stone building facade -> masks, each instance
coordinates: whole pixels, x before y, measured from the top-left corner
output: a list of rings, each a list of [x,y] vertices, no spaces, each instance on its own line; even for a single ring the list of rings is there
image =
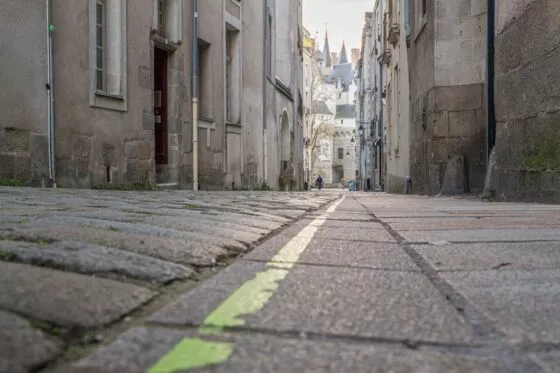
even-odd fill
[[[410,118],[410,85],[407,41],[409,28],[405,22],[405,14],[409,11],[405,7],[406,2],[399,0],[388,0],[387,11],[384,21],[385,34],[389,55],[387,71],[387,109],[388,115],[387,120],[386,141],[384,149],[387,166],[387,172],[385,190],[391,193],[400,193],[404,191],[403,185],[406,177],[410,175],[410,147],[411,143],[410,134],[411,127]]]
[[[286,190],[300,190],[303,186],[303,99],[302,95],[303,85],[303,71],[302,0],[267,0],[267,18],[272,22],[269,26],[269,39],[273,46],[269,64],[267,68],[266,95],[266,125],[265,138],[267,174],[268,183],[275,189]]]
[[[560,141],[556,113],[558,109],[556,87],[560,81],[556,68],[560,7],[556,1],[540,0],[498,0],[494,3],[483,0],[458,1],[376,0],[372,17],[366,13],[360,69],[361,85],[359,113],[367,120],[370,100],[374,111],[373,119],[377,125],[375,145],[382,148],[379,177],[380,183],[387,182],[385,190],[397,193],[404,189],[402,177],[408,173],[411,183],[409,192],[428,195],[476,193],[500,199],[554,202],[560,201]],[[379,64],[368,66],[372,54],[367,49],[371,39]],[[406,156],[397,161],[394,153],[395,143],[402,155],[402,149],[409,150],[408,161]],[[367,92],[373,79],[373,99]]]
[[[558,100],[560,87],[560,53],[558,47],[560,43],[560,2],[553,0],[498,0],[496,4],[497,21],[495,31],[495,105],[496,121],[494,153],[491,158],[491,171],[488,188],[499,198],[510,200],[521,200],[560,203],[560,101]]]
[[[450,194],[483,191],[486,166],[486,68],[487,60],[486,46],[487,30],[486,0],[435,2],[416,0],[406,0],[405,26],[408,30],[410,85],[411,124],[410,139],[410,164],[413,192],[432,195],[442,193]]]
[[[0,178],[20,179],[33,184],[55,182],[62,187],[88,187],[107,184],[166,184],[191,187],[193,182],[192,79],[192,1],[172,0],[91,0],[76,2],[51,2],[49,20],[44,2],[6,0],[0,10],[2,41],[0,84],[4,87],[0,101],[4,115],[0,121],[0,156],[3,161]],[[301,84],[301,1],[198,1],[198,60],[199,72],[198,159],[200,189],[219,189],[244,186],[251,187],[263,182],[279,189],[282,169],[289,169],[290,188],[300,188],[302,183],[302,153],[296,150],[302,140],[300,100]],[[47,75],[50,54],[46,44],[48,23],[51,23],[53,80],[49,81]],[[288,126],[287,134],[279,134],[282,123]],[[281,27],[292,30],[289,34],[277,32]],[[289,150],[289,156],[279,155],[284,147]],[[269,107],[274,113],[270,117],[264,107]],[[285,67],[286,72],[276,71],[277,66]],[[53,132],[48,124],[52,113]],[[279,97],[281,92],[287,98],[285,103]],[[48,109],[52,92],[52,112]],[[281,158],[289,163],[284,168]]]

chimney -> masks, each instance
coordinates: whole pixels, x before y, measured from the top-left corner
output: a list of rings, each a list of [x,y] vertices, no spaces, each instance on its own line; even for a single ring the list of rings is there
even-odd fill
[[[360,49],[356,48],[355,48],[351,50],[351,60],[353,65],[356,66],[360,58]]]
[[[331,52],[331,58],[333,66],[338,65],[339,59],[338,61],[338,56],[336,52]]]

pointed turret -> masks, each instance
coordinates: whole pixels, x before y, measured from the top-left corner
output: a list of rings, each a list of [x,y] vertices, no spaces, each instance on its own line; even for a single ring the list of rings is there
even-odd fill
[[[325,62],[324,67],[330,68],[332,65],[331,55],[329,43],[328,38],[328,33],[326,29],[325,32],[325,42],[323,52],[323,54]]]
[[[342,48],[340,53],[339,64],[347,64],[348,62],[348,58],[345,45],[345,42],[343,42]]]

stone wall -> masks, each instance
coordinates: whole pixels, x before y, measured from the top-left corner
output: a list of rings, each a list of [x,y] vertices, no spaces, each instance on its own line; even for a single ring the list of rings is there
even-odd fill
[[[142,0],[128,5],[127,12],[126,64],[123,68],[126,73],[126,87],[122,99],[104,98],[93,93],[91,74],[92,61],[90,52],[91,38],[90,19],[92,15],[89,1],[67,3],[53,7],[53,17],[57,28],[54,34],[56,139],[57,179],[61,187],[89,187],[110,182],[117,184],[155,183],[154,135],[153,110],[153,45],[149,38],[152,20],[149,0]],[[169,120],[170,128],[176,122]],[[104,104],[99,104],[99,99],[103,99]]]
[[[37,185],[42,181],[49,182],[47,130],[47,91],[45,87],[47,80],[46,19],[44,2],[15,0],[3,0],[0,9],[0,98],[0,179],[17,179]]]
[[[560,47],[560,3],[556,0],[500,0],[497,5],[496,54],[496,117],[497,121],[495,155],[496,166],[493,170],[493,187],[498,197],[519,200],[560,203],[560,102],[558,98],[560,94]]]
[[[456,168],[458,163],[450,161],[459,158],[464,160],[462,167],[467,175],[463,179],[463,192],[483,191],[486,165],[486,61],[486,13],[485,2],[481,0],[474,0],[466,2],[431,2],[424,20],[414,17],[409,53],[410,58],[411,112],[411,174],[414,193],[434,195],[446,191],[443,181],[461,173]],[[455,185],[455,179],[451,184]]]
[[[116,34],[126,35],[126,48],[118,48],[117,35],[106,48],[112,48],[106,63],[114,68],[107,75],[118,92],[99,94],[94,86],[95,0],[53,4],[55,101],[57,184],[62,187],[89,187],[101,184],[176,183],[185,188],[192,188],[193,164],[191,97],[191,1],[169,0],[169,20],[164,36],[158,35],[154,27],[154,0],[112,1],[108,14],[121,20],[111,24]],[[199,38],[208,44],[204,90],[209,95],[200,105],[205,111],[199,120],[199,179],[201,189],[222,189],[231,185],[250,187],[264,181],[267,174],[269,185],[278,187],[280,168],[279,116],[285,110],[289,116],[292,154],[291,175],[298,189],[302,186],[302,119],[298,109],[301,86],[301,60],[297,52],[298,26],[301,22],[301,0],[281,1],[271,8],[273,24],[292,31],[286,33],[273,31],[273,61],[280,61],[278,73],[271,71],[268,79],[263,80],[264,4],[258,0],[243,1],[242,10],[233,15],[225,11],[225,3],[218,1],[199,1]],[[46,63],[46,21],[44,3],[27,0],[5,0],[0,10],[0,30],[5,37],[0,40],[0,108],[4,114],[0,119],[0,178],[17,178],[37,184],[48,178]],[[168,52],[167,163],[155,165],[154,61],[155,47]],[[241,93],[233,105],[239,115],[226,124],[225,111],[226,86],[224,63],[224,31],[227,24],[241,31],[237,81],[231,84]],[[286,95],[279,90],[274,79],[278,75],[291,94]],[[266,90],[266,108],[263,104],[263,85]],[[264,164],[266,140],[268,164]]]

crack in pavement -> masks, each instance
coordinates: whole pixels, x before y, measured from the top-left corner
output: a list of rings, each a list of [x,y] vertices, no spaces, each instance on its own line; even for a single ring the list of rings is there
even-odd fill
[[[420,269],[416,270],[397,269],[393,268],[378,267],[358,265],[343,265],[323,263],[317,263],[307,262],[297,261],[299,262],[289,263],[298,266],[323,267],[330,268],[353,269],[365,270],[374,271],[397,272],[410,273],[416,273],[420,272]],[[277,262],[263,259],[241,258],[240,260],[244,261],[262,263],[268,263],[273,266],[275,263],[282,264],[287,262]]]
[[[467,301],[465,297],[452,287],[453,286],[442,278],[437,270],[417,251],[412,246],[407,240],[388,223],[377,217],[374,211],[363,204],[353,195],[355,201],[371,214],[375,222],[381,224],[386,230],[419,268],[432,284],[448,302],[452,305],[467,324],[471,326],[476,339],[483,343],[492,345],[503,363],[507,366],[509,372],[515,372],[524,373],[533,372],[538,373],[544,370],[528,356],[524,355],[520,356],[519,351],[509,344],[506,335],[495,328],[491,320]]]

